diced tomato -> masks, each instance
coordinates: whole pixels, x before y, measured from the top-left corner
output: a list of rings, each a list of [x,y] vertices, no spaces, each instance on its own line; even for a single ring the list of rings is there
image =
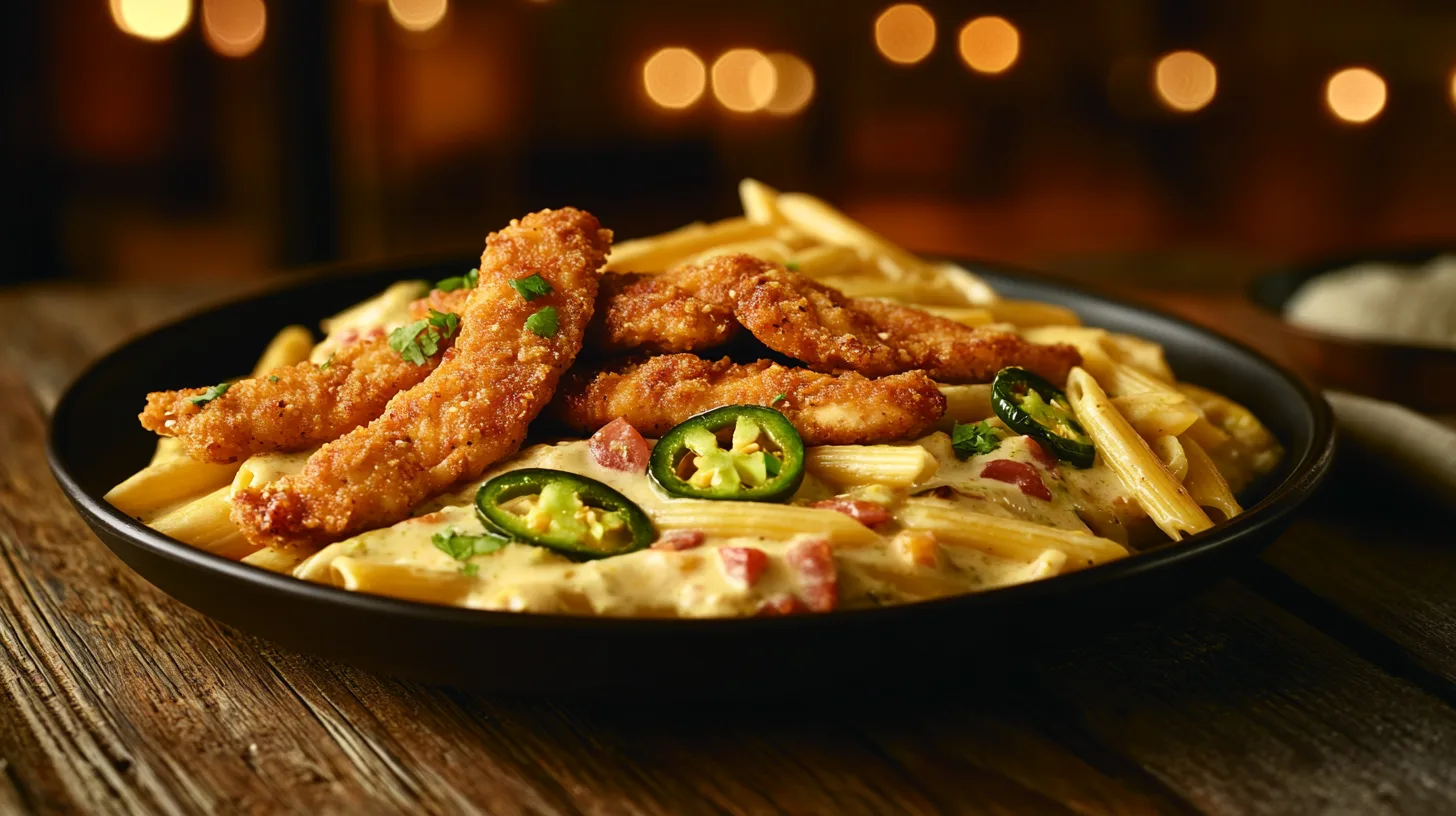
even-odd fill
[[[699,530],[678,529],[668,531],[660,536],[651,546],[651,549],[669,551],[681,551],[695,548],[701,545],[705,538],[705,534]]]
[[[1047,501],[1052,500],[1052,494],[1034,467],[1025,463],[1007,459],[999,459],[989,462],[981,472],[981,477],[1005,482],[1016,485],[1025,495]]]
[[[785,556],[788,566],[798,575],[801,597],[809,610],[817,612],[831,611],[837,607],[838,597],[837,571],[831,547],[825,539],[809,539],[800,541],[788,547]]]
[[[819,501],[812,507],[838,511],[869,527],[885,523],[891,519],[891,513],[882,505],[867,501],[840,497]]]
[[[806,613],[809,609],[796,597],[787,593],[775,595],[766,599],[759,605],[756,615],[765,617],[774,616],[783,616]]]
[[[624,419],[619,417],[596,432],[589,440],[588,448],[594,462],[603,468],[641,474],[645,471],[650,454],[648,445],[638,430]]]
[[[940,566],[940,547],[933,532],[919,530],[906,530],[895,536],[892,543],[896,550],[904,559],[917,566],[932,568]]]
[[[1057,458],[1052,454],[1037,440],[1031,437],[1025,437],[1028,449],[1033,456],[1039,462],[1049,469],[1054,469],[1057,464]]]
[[[760,549],[748,547],[723,547],[718,550],[722,571],[728,580],[746,589],[755,585],[768,565],[768,555]]]

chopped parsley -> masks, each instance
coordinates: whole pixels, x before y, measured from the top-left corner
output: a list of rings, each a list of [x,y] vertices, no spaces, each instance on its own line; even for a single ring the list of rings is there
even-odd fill
[[[442,533],[434,534],[431,539],[434,546],[457,561],[465,561],[475,555],[483,555],[496,552],[508,543],[506,539],[491,535],[471,535],[459,533],[452,529]],[[477,565],[469,564],[464,571],[468,575],[473,575],[476,570],[468,569]]]
[[[789,270],[789,271],[798,272],[800,268],[798,261],[790,261],[785,264],[785,268]]]
[[[968,424],[955,423],[952,433],[952,444],[958,460],[966,460],[972,456],[990,453],[998,447],[1004,436],[1000,430],[986,421]]]
[[[479,570],[479,565],[475,563],[468,563],[460,568],[461,575],[462,574],[469,577],[475,576]]]
[[[276,375],[269,375],[268,379],[270,383],[276,383],[279,381],[279,377]]]
[[[203,394],[188,398],[188,401],[194,405],[204,405],[216,399],[226,393],[232,385],[230,383],[224,382],[208,388]]]
[[[529,317],[525,323],[527,329],[544,338],[551,338],[555,336],[558,330],[558,319],[557,310],[553,307],[547,305]]]
[[[319,365],[319,370],[325,370],[330,368],[332,364],[334,358],[334,354],[330,354],[329,358]]]
[[[509,285],[527,302],[531,302],[538,298],[551,294],[554,290],[550,284],[538,274],[533,273],[532,275],[522,278],[509,281]]]
[[[464,275],[446,278],[439,281],[433,287],[438,290],[447,292],[462,289],[473,289],[478,285],[479,268],[473,268]]]
[[[428,358],[438,352],[440,342],[453,336],[458,330],[460,318],[456,313],[442,313],[430,308],[429,316],[425,319],[415,321],[400,327],[391,332],[388,339],[390,348],[400,354],[404,360],[421,366],[426,364]]]
[[[770,403],[770,407],[771,407],[787,400],[787,393],[781,392],[772,399]]]

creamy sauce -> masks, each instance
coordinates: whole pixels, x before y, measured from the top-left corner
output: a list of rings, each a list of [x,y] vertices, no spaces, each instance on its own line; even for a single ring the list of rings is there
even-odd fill
[[[678,551],[647,549],[600,560],[578,562],[547,549],[515,542],[459,562],[431,542],[436,534],[480,535],[485,531],[474,510],[473,499],[480,484],[499,473],[530,466],[570,471],[604,482],[630,498],[652,518],[681,501],[664,495],[646,474],[604,469],[592,460],[585,440],[529,447],[477,481],[422,505],[413,519],[333,544],[302,563],[294,573],[299,578],[365,591],[482,609],[589,615],[647,617],[719,617],[755,615],[765,602],[801,591],[801,579],[784,555],[798,540],[820,537],[813,528],[780,537],[707,535],[699,547]],[[1051,502],[1027,496],[1015,485],[979,476],[987,463],[1001,458],[1038,466],[1023,437],[1008,438],[994,453],[958,462],[944,433],[937,433],[917,442],[939,460],[933,475],[904,490],[865,485],[843,492],[809,474],[791,503],[804,504],[835,495],[868,498],[894,508],[904,497],[929,492],[973,512],[1028,520],[1067,530],[1088,531],[1079,511],[1086,504],[1127,497],[1114,475],[1099,463],[1074,475],[1068,466],[1038,467],[1052,493]],[[833,555],[838,578],[839,608],[871,607],[966,593],[1050,576],[1060,572],[1066,557],[1052,550],[1029,562],[1004,559],[972,548],[931,545],[933,552],[915,552],[892,519],[864,542],[834,546]],[[717,550],[726,547],[751,547],[766,553],[767,567],[750,587],[728,577]],[[249,479],[273,479],[296,468],[296,460],[278,457],[261,463]],[[762,505],[720,501],[749,517]]]
[[[311,352],[309,361],[321,365],[343,346],[356,342],[372,333],[387,333],[409,322],[409,307],[412,302],[428,294],[429,285],[422,281],[403,281],[394,284],[378,295],[322,321],[322,327],[327,336]]]

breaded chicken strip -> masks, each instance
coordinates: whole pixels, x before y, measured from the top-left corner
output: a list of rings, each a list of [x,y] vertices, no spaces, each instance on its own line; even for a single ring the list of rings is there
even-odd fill
[[[279,368],[265,376],[236,381],[221,395],[200,405],[192,401],[209,390],[200,388],[151,393],[140,417],[142,426],[159,434],[180,439],[191,458],[213,462],[231,462],[257,453],[305,450],[335,439],[379,416],[392,396],[423,381],[439,362],[452,340],[442,337],[439,351],[420,365],[404,360],[381,334],[341,348],[324,367],[307,362]]]
[[[969,327],[913,308],[866,299],[852,298],[779,266],[755,260],[758,270],[739,279],[734,313],[740,323],[769,348],[802,361],[820,372],[854,371],[872,377],[919,369],[937,380],[952,383],[988,383],[1001,368],[1020,365],[1060,384],[1072,367],[1080,363],[1080,356],[1071,345],[1036,345],[1013,333]]]
[[[719,257],[699,265],[684,266],[663,274],[603,273],[596,311],[588,331],[586,349],[594,354],[633,351],[664,353],[703,350],[723,345],[743,331],[733,315],[734,285],[745,275],[758,271],[758,263],[746,255]],[[458,312],[469,290],[435,291],[410,305],[412,318],[423,318],[430,310]]]
[[[574,370],[563,383],[553,409],[573,429],[588,435],[621,416],[646,436],[655,437],[696,414],[724,405],[749,404],[771,406],[785,414],[808,444],[872,444],[916,437],[928,431],[945,411],[945,398],[926,374],[916,371],[871,380],[854,372],[834,375],[783,366],[766,360],[739,365],[726,358],[713,362],[688,353],[649,358],[598,370]]]
[[[238,490],[233,497],[233,519],[253,543],[284,548],[310,548],[404,519],[418,503],[462,480],[477,477],[491,464],[516,451],[524,439],[528,425],[553,396],[558,380],[577,355],[597,297],[598,272],[610,247],[611,234],[587,213],[567,208],[532,214],[489,236],[479,269],[479,282],[466,301],[455,345],[426,380],[394,397],[378,419],[324,446],[310,458],[300,473],[269,484]],[[508,283],[535,274],[550,284],[552,291],[529,302]]]

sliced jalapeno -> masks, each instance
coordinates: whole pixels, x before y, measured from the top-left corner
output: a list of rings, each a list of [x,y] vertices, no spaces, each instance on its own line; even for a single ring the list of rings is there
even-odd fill
[[[801,436],[785,416],[774,409],[754,405],[723,406],[688,419],[662,435],[652,452],[648,468],[655,481],[669,494],[677,497],[745,501],[780,501],[788,499],[798,488],[804,476],[805,451]]]
[[[1091,467],[1095,456],[1095,447],[1076,418],[1064,392],[1039,375],[1018,367],[1008,367],[999,371],[992,384],[992,407],[997,416],[1014,432],[1034,438],[1058,458],[1078,468]]]
[[[478,490],[475,500],[477,511],[485,525],[524,543],[553,549],[576,557],[599,558],[623,554],[648,547],[655,538],[655,530],[648,516],[627,497],[603,483],[574,473],[550,469],[532,468],[507,472],[488,481]]]

